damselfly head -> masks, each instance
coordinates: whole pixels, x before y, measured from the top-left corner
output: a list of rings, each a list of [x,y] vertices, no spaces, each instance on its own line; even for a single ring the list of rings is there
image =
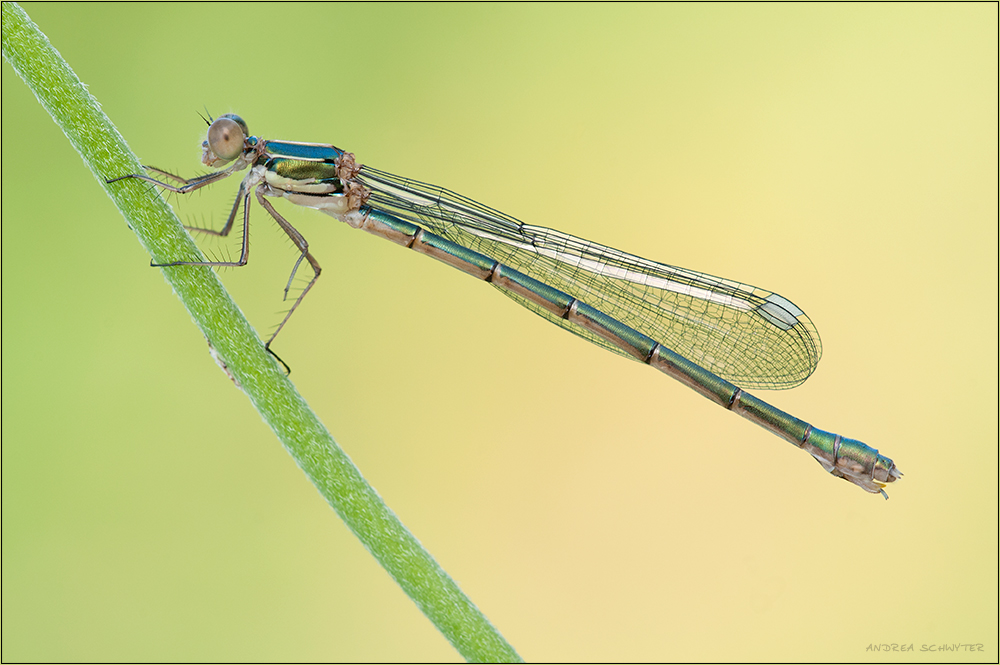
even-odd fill
[[[234,160],[242,154],[246,139],[249,135],[248,129],[244,120],[235,114],[224,114],[212,122],[208,130],[207,138],[202,145],[203,150],[202,163],[210,167],[218,167]]]

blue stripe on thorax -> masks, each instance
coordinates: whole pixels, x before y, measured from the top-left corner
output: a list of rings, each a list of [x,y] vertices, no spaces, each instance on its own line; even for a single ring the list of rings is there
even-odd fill
[[[273,156],[332,162],[345,152],[331,145],[321,144],[310,144],[268,140],[266,144],[266,152]]]

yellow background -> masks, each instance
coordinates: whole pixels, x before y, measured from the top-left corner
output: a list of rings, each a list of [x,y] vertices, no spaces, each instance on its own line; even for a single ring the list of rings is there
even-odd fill
[[[494,5],[58,4],[26,7],[146,163],[187,174],[199,172],[200,112],[237,112],[263,137],[335,143],[373,166],[451,188],[531,223],[548,225],[657,260],[759,285],[790,298],[810,315],[824,338],[824,357],[812,379],[796,390],[760,396],[805,420],[876,446],[906,473],[887,502],[826,474],[808,456],[661,375],[576,339],[459,272],[305,210],[279,208],[308,238],[325,272],[276,345],[300,390],[373,485],[525,659],[533,660],[995,661],[997,653],[997,5]],[[205,342],[78,156],[8,65],[2,65],[3,660],[455,660],[456,654],[336,517],[208,354]],[[223,279],[260,332],[276,324],[294,250],[258,208],[249,267],[224,272]],[[235,179],[176,204],[183,220],[220,225],[237,186]],[[983,645],[983,652],[921,650],[954,643]],[[234,243],[201,242],[211,253],[234,253]],[[872,652],[870,646],[896,644],[914,652]]]

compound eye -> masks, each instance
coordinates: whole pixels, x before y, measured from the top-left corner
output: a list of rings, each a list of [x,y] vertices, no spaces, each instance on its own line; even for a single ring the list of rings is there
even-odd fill
[[[220,115],[220,119],[223,118],[227,118],[232,120],[236,122],[241,128],[245,136],[249,137],[250,136],[246,122],[242,118],[236,114],[232,113],[229,113]]]
[[[238,116],[228,116],[224,115],[215,120],[211,125],[208,131],[208,143],[211,150],[217,157],[225,161],[232,161],[242,154],[246,137],[245,129],[246,125]]]

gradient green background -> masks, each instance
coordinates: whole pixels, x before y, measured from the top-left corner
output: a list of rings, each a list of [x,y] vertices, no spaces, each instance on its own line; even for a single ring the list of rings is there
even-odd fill
[[[377,490],[520,653],[528,660],[995,661],[997,653],[997,5],[227,5],[27,4],[25,8],[88,86],[144,162],[190,175],[199,171],[200,111],[239,112],[259,136],[334,143],[376,167],[449,187],[531,223],[549,225],[651,258],[775,289],[805,309],[822,332],[825,358],[805,386],[761,397],[806,420],[878,447],[906,473],[886,502],[825,474],[808,456],[650,369],[584,343],[457,271],[308,211],[278,207],[310,240],[324,276],[277,343],[298,387]],[[458,656],[341,523],[207,353],[204,340],[70,145],[6,63],[2,66],[3,660],[454,660]],[[278,323],[280,293],[295,252],[258,209],[249,267],[222,276],[259,331]],[[237,183],[176,203],[182,219],[220,224]],[[926,652],[921,645],[982,643],[983,652]],[[913,645],[914,653],[872,653],[869,644]],[[234,252],[233,244],[203,243],[215,253]]]

